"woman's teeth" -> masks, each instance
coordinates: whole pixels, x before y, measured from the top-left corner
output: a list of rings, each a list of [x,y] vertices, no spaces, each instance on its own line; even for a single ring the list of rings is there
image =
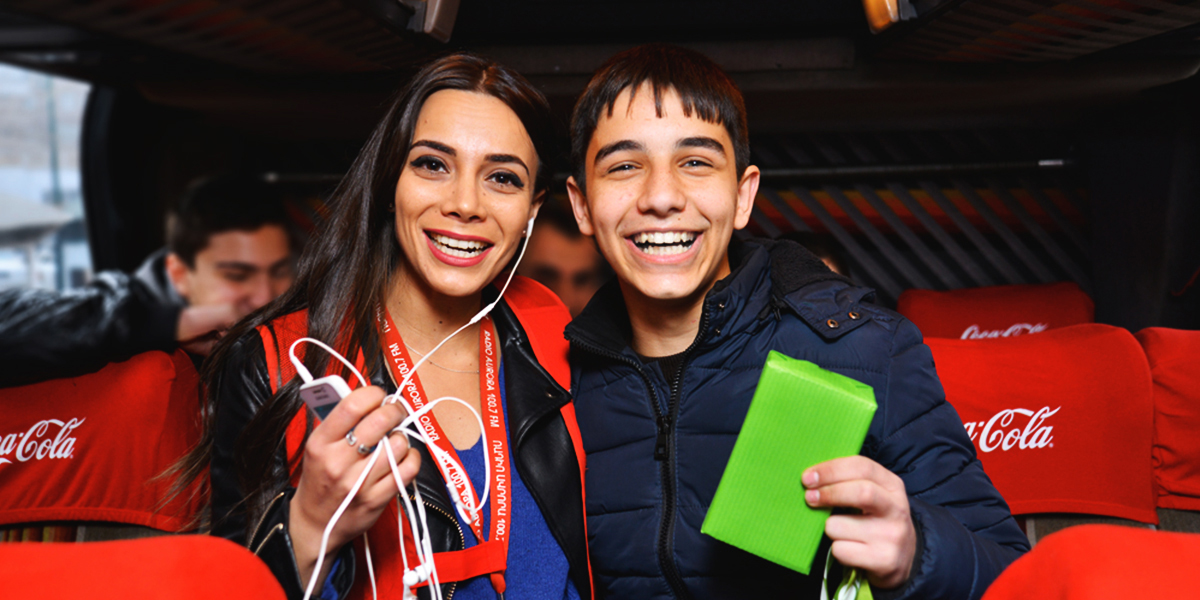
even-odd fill
[[[638,248],[646,254],[655,255],[671,255],[685,253],[695,241],[696,234],[692,232],[645,232],[633,235],[632,240]]]
[[[450,256],[462,258],[471,258],[478,255],[492,245],[484,242],[476,241],[462,240],[438,234],[429,234],[430,239],[433,240],[440,250]]]

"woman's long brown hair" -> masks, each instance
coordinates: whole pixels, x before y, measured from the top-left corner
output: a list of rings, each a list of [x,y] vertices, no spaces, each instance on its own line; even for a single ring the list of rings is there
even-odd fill
[[[296,282],[286,293],[233,327],[217,345],[204,370],[203,433],[199,445],[172,468],[177,480],[172,493],[176,496],[204,474],[212,456],[217,403],[239,400],[218,398],[220,374],[232,367],[226,364],[234,343],[260,326],[282,316],[307,308],[307,335],[333,343],[341,351],[351,348],[379,348],[380,338],[374,311],[384,304],[389,278],[396,270],[401,255],[391,211],[396,183],[406,162],[418,116],[426,99],[437,91],[452,89],[486,94],[501,100],[517,114],[539,155],[532,198],[550,187],[548,162],[556,149],[551,113],[545,97],[517,72],[477,55],[456,52],[430,63],[397,95],[329,201],[329,217],[320,234],[312,237],[299,262]],[[296,381],[289,382],[253,416],[235,444],[238,486],[243,492],[248,524],[256,522],[274,496],[288,484],[272,473],[273,462],[284,447],[286,429],[301,405]],[[308,352],[303,363],[313,373],[326,373],[331,357],[323,352]]]

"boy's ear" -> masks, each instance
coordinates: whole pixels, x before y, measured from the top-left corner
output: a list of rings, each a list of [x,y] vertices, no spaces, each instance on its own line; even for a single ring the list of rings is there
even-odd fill
[[[578,186],[575,181],[573,175],[567,179],[567,189],[572,209],[574,215],[581,233],[588,236],[594,236],[595,232],[591,222],[590,213],[585,194]]]
[[[173,252],[169,252],[165,259],[165,271],[172,285],[180,296],[187,299],[189,290],[189,272],[190,270],[181,258]]]
[[[737,207],[735,212],[734,227],[737,231],[743,228],[748,224],[753,208],[760,182],[761,173],[757,166],[750,165],[746,169],[739,183],[737,195]]]

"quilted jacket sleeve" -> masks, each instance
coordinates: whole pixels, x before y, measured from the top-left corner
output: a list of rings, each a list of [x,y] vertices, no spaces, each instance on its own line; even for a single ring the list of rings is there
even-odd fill
[[[894,338],[885,399],[880,404],[886,411],[878,437],[869,441],[868,454],[902,478],[907,489],[913,521],[919,536],[918,551],[910,581],[900,589],[875,594],[877,598],[974,599],[981,597],[993,580],[1012,562],[1029,549],[1028,541],[1012,517],[1007,505],[985,473],[955,409],[947,403],[930,352],[914,324],[901,319]]]
[[[0,387],[25,385],[58,378],[79,376],[97,371],[109,363],[126,360],[134,355],[154,350],[172,352],[176,346],[175,336],[180,306],[162,302],[142,281],[119,272],[102,272],[83,290],[67,293],[44,290],[17,289],[0,292],[0,361],[7,367],[0,371]]]

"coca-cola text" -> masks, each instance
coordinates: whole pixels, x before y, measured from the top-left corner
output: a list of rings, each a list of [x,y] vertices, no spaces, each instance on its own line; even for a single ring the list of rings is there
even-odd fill
[[[48,419],[37,422],[24,432],[7,434],[0,438],[0,464],[11,464],[10,456],[20,463],[31,460],[72,458],[75,440],[70,434],[87,419],[73,418],[66,422],[55,419]],[[56,434],[52,428],[58,428]]]
[[[1047,406],[1035,411],[1021,408],[1001,410],[986,421],[970,422],[964,424],[970,439],[977,442],[980,452],[991,452],[997,449],[1006,451],[1012,448],[1025,449],[1053,447],[1053,426],[1043,424],[1046,420],[1060,410],[1061,406],[1052,410]],[[1030,417],[1022,428],[1021,423],[1015,423],[1017,416]]]

